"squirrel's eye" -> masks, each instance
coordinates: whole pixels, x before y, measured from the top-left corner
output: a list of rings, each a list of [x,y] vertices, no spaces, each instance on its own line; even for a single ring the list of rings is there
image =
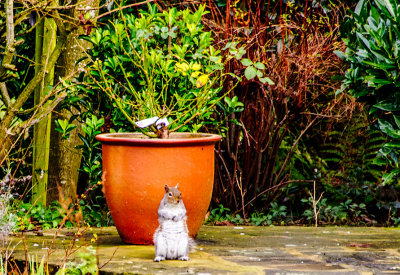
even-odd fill
[[[172,197],[172,192],[171,192],[167,195],[170,197]]]

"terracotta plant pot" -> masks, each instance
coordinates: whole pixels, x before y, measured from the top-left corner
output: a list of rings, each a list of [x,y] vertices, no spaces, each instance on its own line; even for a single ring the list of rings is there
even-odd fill
[[[212,194],[214,175],[214,145],[222,137],[211,134],[171,133],[169,139],[151,139],[139,133],[114,133],[97,135],[96,139],[102,142],[104,185],[106,199],[114,222],[123,241],[127,243],[138,244],[153,244],[153,235],[158,225],[158,217],[157,212],[159,204],[164,194],[164,185],[175,186],[178,182],[187,211],[189,233],[192,237],[196,236],[201,226],[209,206]]]

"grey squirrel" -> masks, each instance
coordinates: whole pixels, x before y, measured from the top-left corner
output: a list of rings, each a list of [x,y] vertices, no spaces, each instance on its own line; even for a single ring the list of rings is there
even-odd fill
[[[192,241],[188,234],[186,209],[182,200],[182,196],[179,190],[179,183],[174,187],[169,187],[165,184],[165,193],[163,199],[162,199],[158,209],[158,217],[159,225],[155,232],[153,237],[155,246],[155,256],[154,261],[157,262],[167,259],[168,260],[176,259],[184,261],[189,260],[189,248]]]

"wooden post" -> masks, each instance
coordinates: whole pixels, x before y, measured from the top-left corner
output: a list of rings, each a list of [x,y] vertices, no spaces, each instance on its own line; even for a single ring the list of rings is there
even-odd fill
[[[32,203],[40,203],[46,206],[46,200],[48,175],[51,121],[51,113],[50,113],[34,126],[33,155],[33,167],[32,190]],[[34,95],[34,102],[35,106],[42,105],[43,98],[51,91],[53,83],[54,73],[54,67],[50,68],[47,66],[49,58],[56,44],[56,24],[52,18],[46,18],[36,27],[35,66],[35,74],[43,67],[47,73],[40,85],[36,89]]]

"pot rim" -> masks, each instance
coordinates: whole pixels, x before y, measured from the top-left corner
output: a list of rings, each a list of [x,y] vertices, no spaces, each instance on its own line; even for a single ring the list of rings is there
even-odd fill
[[[95,137],[98,140],[104,145],[126,145],[147,146],[151,146],[155,147],[164,146],[170,147],[181,146],[206,145],[213,145],[221,139],[221,136],[216,134],[200,133],[187,133],[189,132],[170,133],[169,139],[151,138],[141,133],[125,132],[127,133],[106,133],[100,134]]]

